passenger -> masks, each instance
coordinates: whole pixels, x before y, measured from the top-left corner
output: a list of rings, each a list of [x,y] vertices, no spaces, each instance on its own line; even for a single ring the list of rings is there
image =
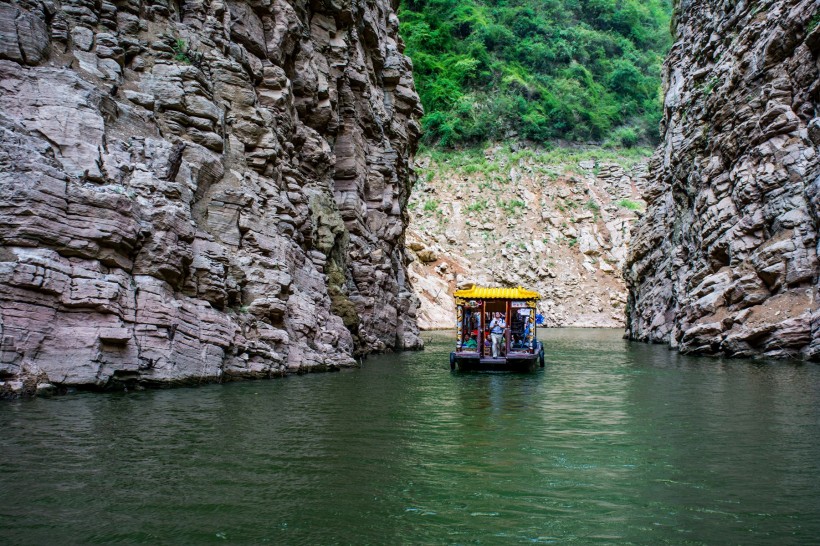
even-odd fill
[[[529,338],[532,327],[531,317],[527,316],[525,319],[523,334],[524,340],[528,339]]]
[[[470,324],[471,330],[481,330],[481,317],[479,311],[476,311],[471,314],[470,319]]]
[[[493,358],[498,358],[498,354],[502,343],[504,331],[506,327],[506,323],[501,313],[500,312],[496,312],[493,319],[490,323],[490,328],[492,340],[492,352]]]
[[[525,348],[525,343],[520,335],[516,334],[517,335],[514,335],[512,344],[511,348],[514,349],[521,349]]]
[[[471,336],[463,345],[462,348],[465,349],[473,350],[477,349],[477,342],[475,337]]]

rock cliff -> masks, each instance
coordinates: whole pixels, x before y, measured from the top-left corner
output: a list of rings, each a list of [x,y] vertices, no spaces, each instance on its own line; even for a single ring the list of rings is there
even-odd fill
[[[504,145],[487,148],[481,157],[453,155],[448,159],[418,158],[419,180],[411,198],[407,244],[414,261],[409,265],[410,277],[421,304],[417,315],[421,329],[452,328],[455,322],[452,292],[458,285],[472,282],[492,286],[524,286],[538,291],[543,296],[537,307],[548,327],[623,327],[627,294],[621,272],[625,262],[631,227],[643,206],[640,196],[645,182],[646,156],[638,153],[629,158],[601,150],[588,151],[558,149],[547,153],[527,149],[512,154]]]
[[[662,126],[663,142],[651,161],[647,213],[636,229],[625,273],[629,287],[628,329],[632,339],[668,343],[687,353],[820,359],[820,312],[818,308],[818,236],[820,201],[820,109],[820,71],[820,15],[817,0],[783,0],[752,2],[720,2],[689,0],[678,2],[673,23],[676,42],[665,64],[665,100]]]
[[[407,284],[403,237],[420,108],[392,5],[384,0],[0,0],[0,359],[0,380],[7,391],[44,383],[103,387],[118,383],[155,384],[216,381],[353,365],[356,353],[420,347],[415,320],[416,301]]]

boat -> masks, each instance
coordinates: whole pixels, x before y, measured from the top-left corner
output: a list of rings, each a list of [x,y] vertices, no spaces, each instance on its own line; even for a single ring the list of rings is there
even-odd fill
[[[536,303],[540,298],[539,293],[519,286],[515,288],[496,288],[471,285],[463,289],[456,290],[453,295],[456,307],[456,350],[450,353],[450,369],[456,371],[507,371],[530,372],[544,366],[544,353],[542,344],[537,340]],[[493,319],[499,312],[505,323],[496,356],[493,356],[490,328]]]

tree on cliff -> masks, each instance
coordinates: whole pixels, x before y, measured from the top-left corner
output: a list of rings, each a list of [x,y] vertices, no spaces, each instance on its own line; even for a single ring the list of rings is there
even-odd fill
[[[415,79],[426,114],[422,121],[427,143],[448,147],[516,136],[537,141],[558,138],[581,142],[599,142],[612,137],[621,145],[657,142],[661,108],[660,91],[660,67],[671,42],[669,27],[671,1],[662,0],[403,0],[400,8],[401,32],[407,45],[406,53],[413,59]]]

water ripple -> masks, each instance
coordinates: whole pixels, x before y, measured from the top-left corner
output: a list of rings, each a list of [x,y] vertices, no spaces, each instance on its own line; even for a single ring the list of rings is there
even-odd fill
[[[448,371],[449,336],[437,337],[425,352],[373,357],[356,371],[206,387],[104,395],[83,394],[0,405],[0,537],[6,543],[110,543],[440,544],[592,543],[685,544],[712,543],[802,544],[820,537],[820,371],[819,367],[686,358],[660,347],[625,343],[617,331],[546,331],[548,367],[532,375],[453,374]]]

